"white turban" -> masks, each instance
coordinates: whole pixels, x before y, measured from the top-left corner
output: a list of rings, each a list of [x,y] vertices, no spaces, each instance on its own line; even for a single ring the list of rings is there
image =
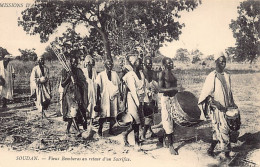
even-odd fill
[[[130,56],[129,58],[129,62],[133,65],[138,59],[138,57],[136,56]]]
[[[133,71],[133,69],[131,65],[124,65],[124,68],[128,70],[129,71]]]
[[[87,55],[84,60],[85,65],[86,64],[90,62],[92,65],[93,61],[93,58],[89,55]]]
[[[42,57],[43,59],[43,55],[38,55],[37,57],[37,61],[39,61]]]
[[[4,56],[5,59],[9,59],[13,58],[12,55],[9,54]]]
[[[223,56],[226,57],[225,53],[223,52],[219,52],[215,54],[214,55],[214,59],[215,61],[219,58]]]

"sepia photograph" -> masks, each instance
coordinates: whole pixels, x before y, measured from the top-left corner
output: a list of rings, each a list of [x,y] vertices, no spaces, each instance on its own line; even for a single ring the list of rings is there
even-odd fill
[[[69,166],[118,167],[148,167],[164,166],[169,167],[224,167],[228,166],[249,167],[260,166],[260,4],[260,0],[0,0],[0,167],[41,167],[50,166],[65,167]]]

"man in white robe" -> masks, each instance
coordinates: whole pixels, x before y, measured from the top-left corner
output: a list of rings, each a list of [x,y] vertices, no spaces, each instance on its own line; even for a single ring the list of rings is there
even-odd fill
[[[47,110],[51,100],[50,88],[49,79],[49,71],[48,67],[44,65],[45,62],[43,57],[39,56],[38,59],[38,65],[36,65],[33,69],[31,73],[30,79],[31,95],[34,95],[35,93],[36,97],[35,104],[39,112],[40,111],[42,114],[42,118],[46,116],[44,112],[44,110]]]
[[[123,134],[123,138],[125,146],[130,146],[129,142],[128,141],[128,136],[131,131],[134,131],[135,145],[138,148],[142,141],[139,140],[139,126],[144,124],[144,118],[142,110],[142,104],[144,103],[145,91],[145,79],[144,75],[141,71],[141,65],[142,61],[136,56],[132,56],[128,58],[130,59],[129,60],[131,67],[128,72],[124,75],[123,80],[126,86],[126,91],[124,92],[123,105],[123,110],[124,112],[124,107],[127,106],[127,111],[133,118],[133,122],[130,126]]]
[[[3,101],[2,107],[5,108],[7,107],[7,100],[12,100],[13,98],[13,80],[15,77],[14,70],[13,66],[9,63],[11,58],[11,56],[9,55],[5,55],[2,62],[1,60],[0,63],[0,76],[3,80],[4,85],[0,85],[0,95],[2,98],[2,103]]]
[[[230,74],[224,71],[226,64],[226,59],[224,53],[220,53],[216,55],[215,54],[216,69],[209,74],[206,79],[199,98],[198,104],[202,111],[202,115],[201,118],[205,118],[205,115],[209,115],[212,122],[213,134],[213,140],[209,149],[208,150],[208,154],[212,156],[214,155],[214,149],[218,142],[220,144],[221,150],[225,157],[229,157],[230,149],[231,151],[230,140],[230,130],[225,119],[225,113],[228,107],[237,107],[234,102],[232,93],[231,88],[231,83]]]
[[[98,133],[101,137],[102,136],[102,132],[103,124],[106,120],[110,120],[109,134],[111,135],[115,135],[113,131],[112,132],[112,128],[115,123],[115,118],[118,112],[119,108],[120,81],[119,77],[115,71],[112,71],[113,65],[113,64],[112,60],[107,59],[104,64],[105,66],[105,70],[99,73],[96,78],[97,90],[97,106],[100,106],[100,110],[99,117],[100,115],[99,124],[99,128]]]
[[[88,99],[89,103],[87,108],[90,114],[89,117],[90,115],[91,122],[90,120],[90,125],[94,124],[93,123],[94,118],[97,116],[95,111],[94,110],[95,104],[96,106],[97,92],[97,85],[95,81],[95,80],[97,76],[96,70],[93,67],[93,58],[89,55],[88,54],[85,58],[84,63],[84,68],[82,68],[82,70],[86,79],[86,81],[88,84]]]

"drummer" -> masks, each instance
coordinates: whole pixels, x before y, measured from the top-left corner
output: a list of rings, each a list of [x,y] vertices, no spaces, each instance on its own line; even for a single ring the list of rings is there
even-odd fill
[[[228,107],[237,108],[237,106],[234,101],[232,93],[231,84],[231,78],[229,73],[225,71],[226,63],[226,56],[224,52],[220,52],[214,55],[216,66],[215,70],[210,73],[207,77],[203,86],[200,97],[198,103],[203,110],[202,114],[208,114],[211,119],[212,123],[213,133],[212,141],[210,147],[207,152],[210,156],[215,156],[214,150],[217,144],[220,143],[220,150],[221,152],[219,156],[223,158],[230,158],[231,147],[230,140],[230,133],[231,131],[229,127],[225,118],[225,113]]]
[[[174,75],[172,71],[173,67],[174,69],[173,62],[170,58],[166,57],[162,60],[162,63],[165,68],[164,70],[159,73],[159,84],[158,89],[159,87],[159,93],[162,93],[161,100],[161,115],[163,128],[165,132],[165,143],[167,148],[169,148],[170,153],[174,155],[178,155],[178,151],[174,149],[173,144],[174,123],[174,121],[170,115],[171,110],[174,102],[174,97],[177,92],[178,92],[177,83],[177,79]]]

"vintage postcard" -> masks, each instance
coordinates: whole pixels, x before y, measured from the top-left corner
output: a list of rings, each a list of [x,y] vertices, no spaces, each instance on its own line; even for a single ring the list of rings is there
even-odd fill
[[[0,0],[0,156],[0,167],[83,166],[190,166],[260,166],[260,121],[259,84],[260,78],[259,47],[260,1],[256,0],[129,0]]]

